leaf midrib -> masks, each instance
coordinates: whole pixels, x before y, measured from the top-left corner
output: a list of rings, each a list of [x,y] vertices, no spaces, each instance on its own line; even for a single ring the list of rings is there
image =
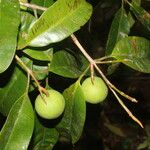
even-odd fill
[[[22,110],[23,104],[25,103],[25,99],[23,98],[23,100],[21,101],[23,101],[19,110],[17,114],[17,116],[15,122],[14,122],[12,127],[11,130],[12,128],[11,133],[8,137],[8,141],[7,139],[8,143],[7,141],[5,147],[7,150],[7,147],[10,142],[9,141],[11,138],[15,129],[16,124],[17,124],[19,119],[21,118],[17,117],[21,115],[20,114]],[[25,96],[26,96],[26,93],[24,93],[18,100]],[[16,102],[17,104],[17,101]]]
[[[48,31],[49,33],[51,29],[52,30],[60,24],[63,24],[61,23],[65,21],[63,20],[67,20],[65,19],[70,17],[71,16],[73,16],[71,15],[78,11],[78,9],[80,9],[84,6],[82,5],[86,2],[82,2],[84,3],[80,3],[82,4],[77,6],[80,6],[78,8],[73,10],[72,13],[68,13],[70,14],[66,16],[61,19],[60,20],[60,21],[55,24],[50,28],[47,29],[42,32],[42,34],[38,33],[40,34],[37,34],[37,36],[33,36],[35,37],[29,40],[29,42],[27,39],[28,43],[27,41],[28,44],[32,42],[30,41],[32,41],[36,38],[38,38],[46,32]],[[39,17],[39,19],[40,19],[40,18]],[[29,37],[30,37],[30,36],[29,35]]]

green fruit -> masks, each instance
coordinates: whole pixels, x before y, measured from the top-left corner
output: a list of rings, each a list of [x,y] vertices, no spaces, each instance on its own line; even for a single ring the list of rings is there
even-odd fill
[[[43,94],[43,98],[42,99],[41,95],[38,95],[35,101],[35,109],[39,116],[43,117],[41,118],[50,119],[54,119],[58,117],[63,113],[65,106],[65,100],[62,94],[55,90],[49,90],[47,91],[49,95],[50,96],[47,96]]]
[[[103,101],[107,97],[108,91],[108,89],[106,85],[103,80],[99,77],[94,77],[93,84],[90,77],[86,79],[85,79],[82,84],[82,89],[84,93],[86,101],[93,104],[96,104]]]

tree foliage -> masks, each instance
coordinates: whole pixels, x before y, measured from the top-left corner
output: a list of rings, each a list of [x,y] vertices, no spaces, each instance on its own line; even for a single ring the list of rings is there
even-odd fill
[[[93,60],[90,56],[83,48],[77,40],[73,38],[76,31],[80,34],[80,29],[88,25],[89,29],[85,32],[90,32],[90,24],[92,24],[92,16],[93,10],[92,1],[88,2],[85,0],[56,0],[32,0],[25,4],[22,0],[1,0],[0,3],[0,85],[0,113],[7,118],[3,125],[0,134],[0,150],[28,149],[31,143],[32,148],[37,150],[44,149],[52,149],[62,136],[67,139],[74,145],[79,140],[83,131],[86,118],[86,107],[85,98],[81,87],[81,83],[84,76],[89,76],[93,77],[94,72],[93,67],[97,70],[113,93],[120,102],[119,94],[130,100],[134,100],[111,84],[104,74],[100,69],[97,69],[97,64],[114,62],[121,63],[137,71],[145,73],[150,73],[150,54],[149,50],[150,46],[149,36],[150,28],[150,14],[142,6],[140,1],[136,0],[119,2],[114,0],[116,10],[111,18],[112,21],[104,48],[105,53],[103,57],[96,56],[100,59]],[[62,77],[68,80],[72,79],[74,83],[69,83],[69,87],[65,88],[60,88],[66,102],[65,110],[62,116],[56,120],[56,123],[52,126],[54,120],[50,121],[41,119],[34,111],[34,101],[38,91],[45,94],[47,89],[56,87],[50,84],[52,79],[51,74],[59,76],[61,81]],[[138,22],[147,34],[138,36],[132,32],[135,22]],[[104,1],[100,0],[99,5],[101,9],[106,8],[111,8],[112,2],[108,0]],[[114,75],[116,71],[110,63],[108,67]],[[131,113],[131,118],[142,126],[138,119]],[[73,46],[73,42],[77,45],[79,49]],[[60,84],[57,87],[65,87]],[[123,106],[126,105],[119,103]]]

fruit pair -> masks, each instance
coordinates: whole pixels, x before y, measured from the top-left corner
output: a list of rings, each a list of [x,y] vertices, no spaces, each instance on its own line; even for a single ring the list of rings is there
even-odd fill
[[[62,94],[55,90],[48,90],[48,95],[50,96],[43,95],[43,97],[40,96],[42,95],[38,95],[35,102],[35,108],[38,114],[42,117],[46,119],[54,119],[58,117],[63,113],[65,106],[65,100]],[[96,104],[103,101],[106,97],[108,93],[108,89],[106,85],[102,79],[98,77],[94,77],[94,79],[92,83],[91,78],[88,78],[83,81],[82,86],[82,90],[84,94],[86,101],[93,104]]]

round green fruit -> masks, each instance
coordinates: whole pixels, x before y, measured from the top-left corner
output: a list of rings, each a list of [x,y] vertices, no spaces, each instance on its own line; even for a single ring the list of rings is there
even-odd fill
[[[93,104],[96,104],[103,101],[107,97],[108,91],[108,89],[106,85],[103,80],[99,77],[94,77],[93,84],[90,77],[86,79],[85,79],[82,84],[82,90],[83,90],[86,101]]]
[[[55,90],[49,90],[47,91],[49,95],[50,96],[47,96],[43,94],[43,98],[42,99],[41,95],[38,95],[35,101],[35,109],[39,116],[43,117],[41,118],[50,119],[54,119],[58,117],[63,113],[65,106],[65,100],[62,94]]]

